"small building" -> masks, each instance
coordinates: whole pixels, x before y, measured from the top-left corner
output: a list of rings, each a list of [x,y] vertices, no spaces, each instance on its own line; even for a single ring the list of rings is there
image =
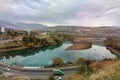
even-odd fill
[[[0,27],[0,33],[4,33],[6,31],[5,28],[6,27]]]

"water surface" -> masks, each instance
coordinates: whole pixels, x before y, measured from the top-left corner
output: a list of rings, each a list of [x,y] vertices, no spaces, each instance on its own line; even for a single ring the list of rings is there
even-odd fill
[[[93,46],[89,49],[81,50],[64,50],[73,44],[72,42],[63,42],[65,43],[53,46],[48,47],[36,48],[28,49],[17,51],[13,51],[4,53],[0,53],[1,55],[0,60],[2,60],[7,63],[10,64],[16,64],[22,66],[44,66],[51,65],[54,58],[59,57],[61,57],[64,61],[65,62],[70,61],[74,62],[75,61],[79,58],[84,58],[88,60],[103,60],[105,58],[114,58],[112,59],[116,58],[116,55],[111,53],[109,50],[107,50],[105,46],[91,45]]]

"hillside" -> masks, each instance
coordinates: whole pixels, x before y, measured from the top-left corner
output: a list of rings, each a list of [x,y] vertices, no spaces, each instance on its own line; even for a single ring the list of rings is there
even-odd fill
[[[69,75],[65,80],[120,80],[120,60],[115,60],[117,61],[112,60],[114,61],[108,61],[100,62],[96,62],[92,63],[92,67],[93,71],[89,73],[90,72],[86,73],[88,72],[82,72],[85,74],[81,74],[77,73]]]
[[[55,26],[54,27],[50,27],[43,29],[43,30],[47,31],[45,30],[50,31],[62,32],[60,31],[65,32],[72,32],[76,33],[77,36],[84,36],[99,37],[104,37],[112,35],[120,35],[120,27],[116,27],[106,26],[102,27],[104,26],[100,27],[92,27],[78,26]]]
[[[27,31],[40,30],[44,28],[47,28],[48,26],[40,24],[34,23],[12,23],[4,21],[1,21],[0,19],[0,26],[1,26],[14,29],[26,30]]]
[[[68,31],[73,32],[76,28],[76,26],[56,26],[52,27],[49,27],[42,30],[53,31]]]

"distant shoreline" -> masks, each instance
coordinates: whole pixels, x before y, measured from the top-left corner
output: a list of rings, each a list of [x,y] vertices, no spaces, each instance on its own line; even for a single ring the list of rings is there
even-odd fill
[[[4,49],[0,49],[0,52],[6,52],[19,50],[27,49],[29,47],[18,47],[16,48],[10,48]]]
[[[43,47],[43,44],[42,46],[38,46],[30,47],[21,46],[21,47],[9,48],[4,48],[0,49],[0,53],[8,52],[12,51],[16,51],[21,50],[33,48]],[[51,46],[56,45],[58,44],[54,44],[52,45],[48,45]]]
[[[81,42],[77,43],[79,42],[75,43],[71,46],[66,49],[67,50],[79,50],[88,49],[92,47],[92,44],[90,43],[79,43]]]

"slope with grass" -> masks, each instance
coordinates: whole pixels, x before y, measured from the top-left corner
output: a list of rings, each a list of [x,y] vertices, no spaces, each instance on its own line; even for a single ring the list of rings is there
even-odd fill
[[[110,61],[96,62],[92,63],[91,67],[92,65],[92,71],[85,74],[80,74],[76,73],[69,76],[64,80],[120,80],[120,60],[112,60]]]

